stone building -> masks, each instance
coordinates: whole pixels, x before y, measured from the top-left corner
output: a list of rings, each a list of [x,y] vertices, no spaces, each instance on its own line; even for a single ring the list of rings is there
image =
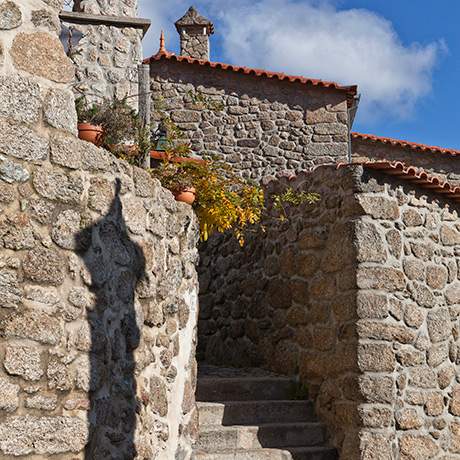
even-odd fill
[[[294,377],[308,386],[320,420],[326,424],[333,444],[343,459],[375,459],[460,458],[460,421],[456,406],[458,402],[458,363],[459,254],[460,232],[457,213],[460,196],[458,151],[351,132],[358,104],[357,87],[211,61],[211,54],[189,45],[181,36],[181,55],[176,55],[161,47],[158,53],[145,61],[150,65],[152,103],[179,125],[196,154],[213,154],[227,162],[244,175],[264,183],[269,194],[290,188],[321,193],[321,202],[316,206],[291,209],[288,222],[267,219],[264,231],[250,236],[243,250],[228,236],[215,237],[201,248],[200,278],[200,316],[198,332],[198,360],[220,366],[255,367]],[[209,50],[210,22],[191,9],[185,16],[188,27],[202,28],[201,47]]]
[[[179,126],[197,154],[214,154],[266,187],[268,197],[287,188],[320,193],[320,203],[288,209],[284,223],[270,213],[263,232],[251,234],[242,249],[226,234],[201,245],[198,269],[197,222],[191,209],[181,204],[147,174],[76,138],[75,92],[91,98],[134,96],[144,80],[140,39],[149,21],[136,18],[136,1],[80,0],[66,13],[60,0],[1,0],[0,5],[0,417],[0,458],[212,460],[247,459],[291,459],[400,460],[460,458],[460,228],[458,217],[460,190],[458,151],[351,132],[358,103],[358,87],[211,61],[210,41],[215,26],[192,7],[176,24],[181,40],[181,56],[163,49],[143,62],[148,67],[154,125],[161,110]],[[64,32],[72,28],[70,60],[58,38],[60,16]],[[198,376],[195,348],[202,372]]]

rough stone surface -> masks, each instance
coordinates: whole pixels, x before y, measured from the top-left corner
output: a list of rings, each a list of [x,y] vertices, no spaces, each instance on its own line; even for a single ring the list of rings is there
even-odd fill
[[[7,30],[14,29],[20,26],[22,22],[22,14],[20,9],[17,4],[11,1],[5,1],[0,4],[0,30]]]
[[[44,103],[44,120],[51,126],[68,131],[74,134],[77,134],[77,130],[76,115],[74,97],[71,91],[67,90],[65,91],[61,90],[51,89],[46,96]]]
[[[50,455],[62,453],[77,453],[83,449],[88,437],[88,428],[86,423],[81,419],[74,417],[45,417],[17,416],[0,423],[0,448],[6,455],[17,456],[34,454],[43,455]]]
[[[288,185],[321,194],[321,202],[308,208],[290,208],[287,221],[267,220],[264,233],[249,237],[245,247],[241,248],[228,237],[211,239],[201,251],[201,303],[198,346],[200,358],[218,365],[230,363],[239,367],[258,366],[289,375],[297,375],[309,388],[319,416],[327,425],[333,441],[344,458],[388,459],[451,458],[450,443],[455,443],[456,435],[446,427],[460,414],[460,399],[455,380],[458,357],[458,305],[460,301],[458,270],[459,256],[454,243],[456,236],[450,217],[456,209],[452,203],[420,198],[427,193],[386,177],[384,186],[380,177],[355,166],[345,173],[323,166],[310,174],[300,174],[289,182],[279,179],[268,183],[268,193],[278,192]]]
[[[48,155],[49,145],[48,140],[44,138],[26,126],[0,119],[0,153],[23,160],[33,161],[37,161],[46,159]]]
[[[302,85],[286,84],[267,79],[235,74],[231,72],[217,72],[201,67],[163,60],[150,63],[152,103],[172,119],[182,132],[184,142],[190,142],[193,150],[197,155],[210,154],[224,160],[245,176],[259,180],[283,170],[295,171],[308,169],[319,164],[345,161],[347,154],[347,131],[346,102],[343,94],[332,91],[319,92]],[[328,142],[318,139],[317,135],[328,137]],[[313,116],[318,110],[323,114],[321,118]]]
[[[35,381],[39,381],[44,372],[41,363],[41,355],[40,351],[33,347],[27,346],[9,346],[6,350],[4,365],[7,372],[12,375],[17,375],[27,380]]]
[[[38,121],[40,114],[41,105],[40,96],[40,88],[37,83],[30,79],[19,77],[2,76],[0,79],[0,100],[3,102],[0,105],[0,116],[10,118],[21,122],[30,123],[34,123]]]

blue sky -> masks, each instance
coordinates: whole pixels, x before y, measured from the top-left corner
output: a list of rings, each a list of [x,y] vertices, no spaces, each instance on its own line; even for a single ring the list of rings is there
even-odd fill
[[[214,21],[217,33],[212,37],[212,60],[217,60],[337,81],[345,84],[358,83],[362,94],[362,103],[353,129],[357,131],[460,149],[460,98],[457,87],[460,83],[460,0],[252,0],[199,0],[194,3],[201,13]],[[191,0],[140,0],[140,15],[152,18],[152,27],[144,42],[146,56],[158,49],[159,30],[166,29],[168,50],[178,52],[178,37],[172,23],[188,9]]]

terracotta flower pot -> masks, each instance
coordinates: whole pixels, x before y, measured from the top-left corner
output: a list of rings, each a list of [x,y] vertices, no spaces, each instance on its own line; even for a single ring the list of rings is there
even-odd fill
[[[183,202],[188,204],[191,205],[193,204],[196,198],[196,189],[193,187],[191,187],[186,189],[175,192],[172,193],[174,194],[176,201],[178,201]]]
[[[100,146],[102,139],[103,129],[101,126],[93,125],[89,123],[78,123],[78,137],[83,140],[90,142],[98,146]]]

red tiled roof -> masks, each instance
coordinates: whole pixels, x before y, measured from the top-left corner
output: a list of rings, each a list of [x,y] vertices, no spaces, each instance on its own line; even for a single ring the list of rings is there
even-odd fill
[[[408,148],[417,151],[435,153],[440,153],[452,155],[460,155],[460,151],[453,149],[448,149],[435,146],[430,146],[422,144],[401,140],[390,138],[376,136],[374,135],[358,133],[352,133],[352,138],[355,139],[369,141],[388,145],[397,147]]]
[[[299,83],[312,86],[328,88],[346,92],[348,97],[348,105],[351,106],[358,89],[356,85],[348,86],[339,85],[338,83],[308,78],[301,76],[295,76],[277,72],[272,72],[261,69],[237,66],[223,63],[197,59],[186,56],[178,56],[165,50],[160,50],[157,54],[143,61],[144,64],[148,64],[153,61],[170,60],[190,64],[194,64],[214,69],[218,69],[247,75],[251,75],[295,83]]]
[[[379,162],[362,162],[347,164],[342,163],[338,165],[338,168],[356,165],[360,165],[367,169],[377,170],[382,172],[385,174],[397,177],[399,179],[415,184],[420,187],[431,191],[432,192],[442,194],[446,197],[460,203],[460,188],[429,174],[422,169],[408,166],[400,162],[391,162],[381,161]]]

